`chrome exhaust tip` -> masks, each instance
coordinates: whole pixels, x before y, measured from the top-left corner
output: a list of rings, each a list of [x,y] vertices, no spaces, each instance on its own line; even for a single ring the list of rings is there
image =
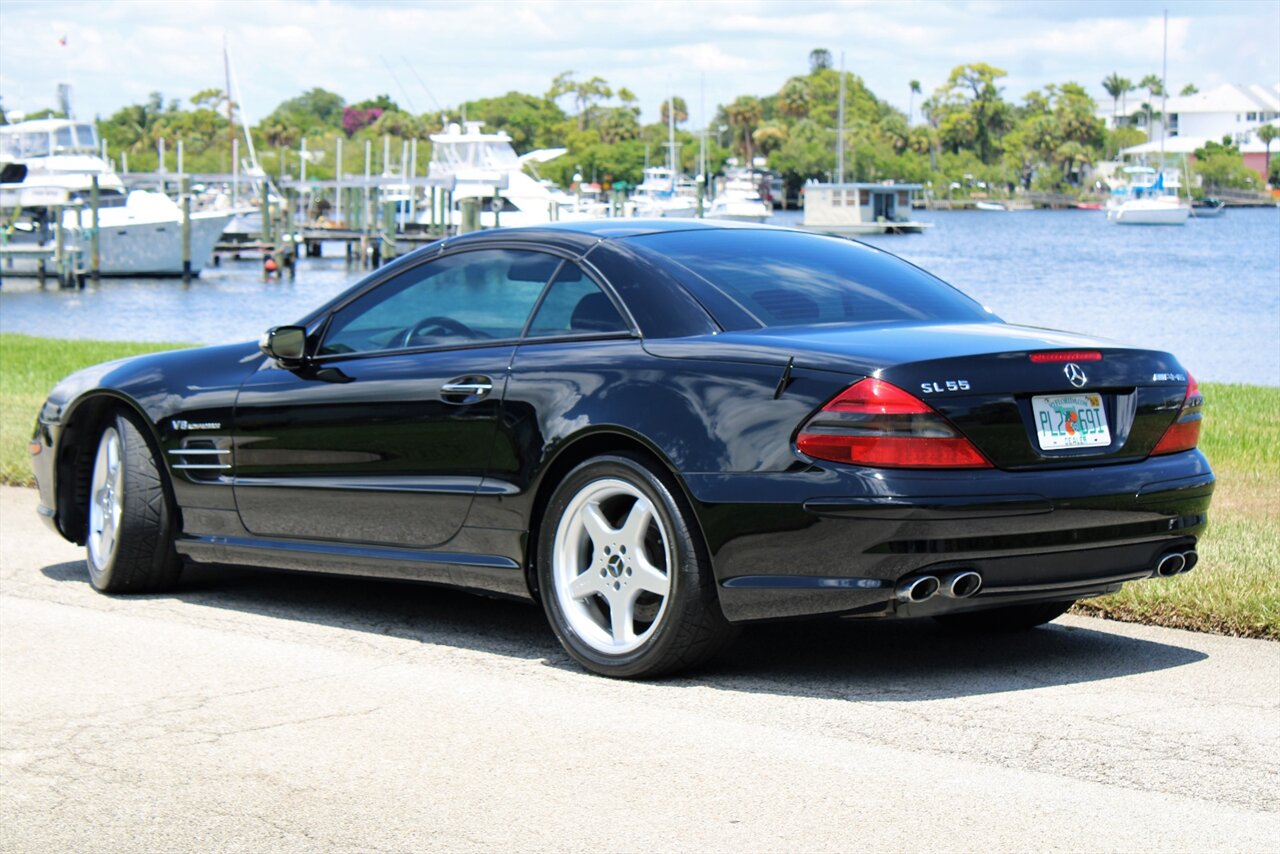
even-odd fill
[[[1194,550],[1189,550],[1181,554],[1184,559],[1184,565],[1181,571],[1182,573],[1189,572],[1198,562],[1198,552]]]
[[[1156,573],[1162,577],[1170,577],[1183,571],[1186,567],[1186,560],[1183,554],[1174,552],[1167,554],[1160,559],[1156,568]]]
[[[962,571],[947,576],[943,579],[941,592],[946,596],[957,599],[969,598],[974,595],[981,589],[983,582],[982,576],[974,571]]]
[[[906,580],[899,584],[896,590],[897,599],[904,603],[918,603],[926,601],[939,592],[941,585],[937,576],[925,575]]]

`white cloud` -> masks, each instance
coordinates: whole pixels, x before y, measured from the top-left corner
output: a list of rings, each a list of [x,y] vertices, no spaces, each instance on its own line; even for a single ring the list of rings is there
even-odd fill
[[[771,94],[791,75],[805,72],[810,49],[826,46],[879,95],[905,108],[910,78],[920,79],[927,92],[942,83],[953,65],[984,60],[1007,70],[1006,95],[1015,98],[1046,83],[1077,80],[1104,101],[1100,80],[1113,70],[1133,78],[1159,71],[1162,19],[1153,3],[989,2],[786,2],[739,0],[733,3],[540,0],[533,2],[344,2],[340,0],[218,0],[95,2],[84,0],[5,0],[0,6],[0,93],[7,109],[37,109],[52,105],[56,82],[72,81],[80,114],[107,114],[156,90],[183,100],[202,88],[222,85],[222,41],[228,38],[248,115],[259,118],[281,101],[318,85],[354,101],[385,92],[419,112],[513,89],[539,93],[562,70],[601,76],[636,93],[650,119],[671,89],[697,106],[704,83],[709,110],[741,93]],[[1280,29],[1280,4],[1170,2],[1169,75],[1174,89],[1191,80],[1203,89],[1225,80],[1267,83],[1280,79],[1273,34]]]

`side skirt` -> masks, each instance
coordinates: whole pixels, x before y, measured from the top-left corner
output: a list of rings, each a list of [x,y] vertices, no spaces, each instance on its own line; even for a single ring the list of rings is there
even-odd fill
[[[198,563],[220,563],[320,573],[419,581],[526,599],[531,598],[519,563],[508,557],[298,540],[275,540],[245,537],[196,536],[179,538],[174,546],[180,554]]]

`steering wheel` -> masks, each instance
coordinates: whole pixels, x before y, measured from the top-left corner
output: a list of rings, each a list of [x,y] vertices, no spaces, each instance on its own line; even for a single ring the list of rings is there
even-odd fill
[[[428,330],[439,330],[447,334],[460,336],[470,339],[480,337],[477,333],[465,324],[455,319],[445,316],[431,316],[417,322],[405,332],[401,341],[401,347],[409,347],[416,336]]]

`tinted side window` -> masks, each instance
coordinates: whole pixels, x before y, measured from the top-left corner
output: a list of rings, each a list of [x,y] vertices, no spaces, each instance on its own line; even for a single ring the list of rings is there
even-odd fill
[[[851,241],[787,231],[736,229],[660,233],[627,238],[627,242],[652,250],[695,274],[681,279],[726,329],[837,323],[864,323],[902,321],[990,322],[995,319],[976,302],[936,278],[895,257]]]
[[[458,346],[477,341],[518,337],[539,294],[561,262],[559,258],[541,253],[509,250],[483,250],[448,256],[421,264],[371,290],[335,313],[318,355],[401,349],[409,347]]]
[[[527,337],[545,337],[569,334],[628,331],[628,326],[611,301],[592,280],[585,276],[576,264],[566,263],[549,288],[530,325]]]

